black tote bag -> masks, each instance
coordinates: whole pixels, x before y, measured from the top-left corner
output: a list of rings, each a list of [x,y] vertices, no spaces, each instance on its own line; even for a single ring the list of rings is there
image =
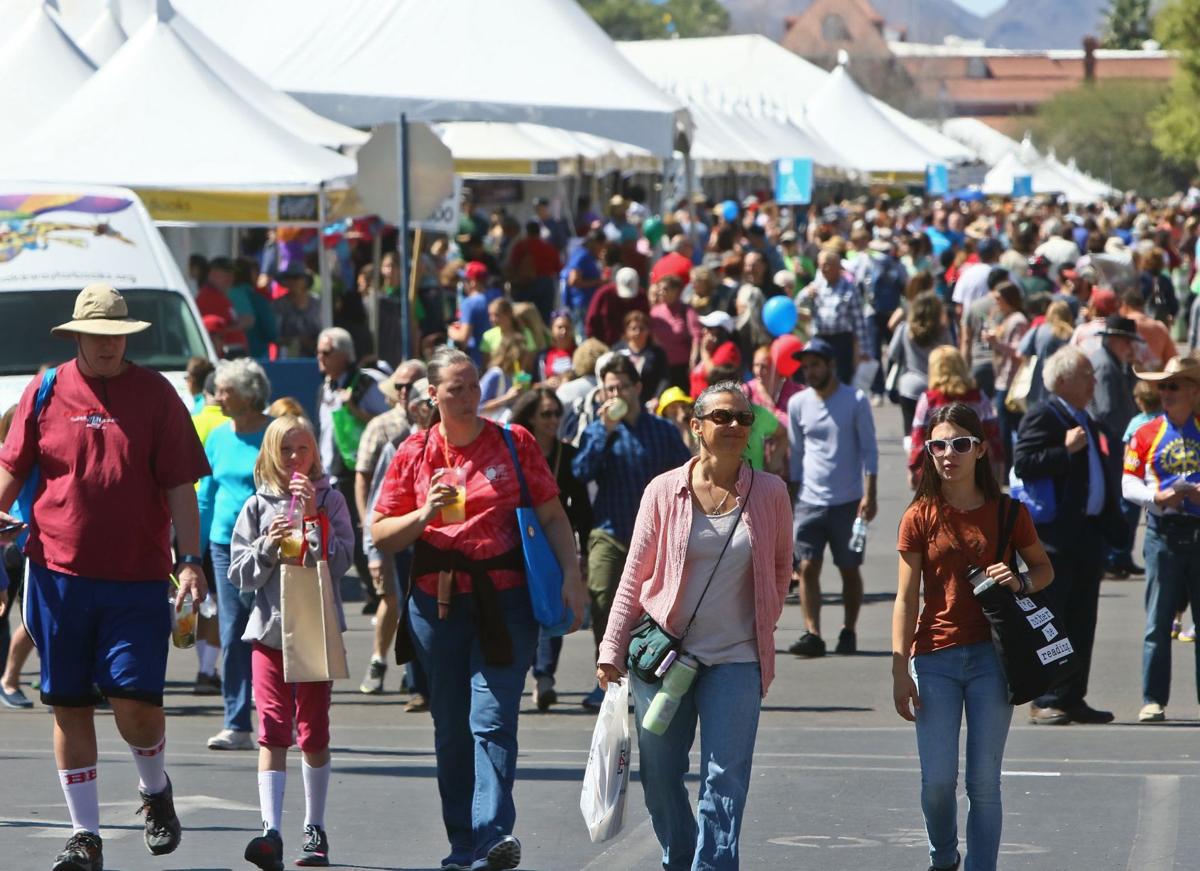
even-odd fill
[[[1054,615],[1043,591],[1026,595],[1016,594],[1005,587],[996,584],[975,594],[990,625],[992,638],[1006,677],[1010,705],[1018,705],[1030,702],[1076,675],[1080,667],[1080,661],[1062,627],[1061,621]],[[999,513],[1000,534],[995,562],[1003,562],[1017,517],[1020,503],[1002,495]],[[1013,573],[1017,574],[1015,548],[1013,558],[1008,563]],[[981,575],[975,580],[984,581],[986,576]]]

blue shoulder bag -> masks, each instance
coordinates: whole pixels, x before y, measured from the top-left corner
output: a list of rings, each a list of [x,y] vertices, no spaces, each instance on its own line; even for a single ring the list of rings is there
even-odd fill
[[[34,464],[24,483],[11,512],[14,517],[23,522],[31,525],[33,504],[41,478],[39,465]],[[35,398],[33,417],[36,430],[41,412],[52,391],[57,375],[56,368],[49,368],[44,373]],[[23,548],[28,537],[28,529],[16,541],[17,546]]]
[[[1045,524],[1053,522],[1057,516],[1057,503],[1053,477],[1024,480],[1018,477],[1013,467],[1009,474],[1010,496],[1025,506],[1035,524]],[[1053,412],[1065,423],[1071,426],[1076,425],[1074,421],[1064,419],[1061,410],[1055,407],[1052,399],[1047,399],[1047,403]]]
[[[501,431],[513,460],[521,491],[520,503],[516,510],[528,589],[535,618],[541,627],[544,636],[553,637],[566,635],[573,621],[573,614],[563,601],[563,573],[536,514],[516,450],[510,428],[507,424]]]

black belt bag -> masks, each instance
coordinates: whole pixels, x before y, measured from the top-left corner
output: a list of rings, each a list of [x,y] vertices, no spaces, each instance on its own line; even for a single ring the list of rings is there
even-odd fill
[[[667,632],[648,614],[644,614],[632,630],[627,661],[628,670],[646,683],[657,683],[665,671],[664,664],[671,655],[678,656],[683,643],[695,620],[700,606],[739,525],[753,488],[754,476],[753,470],[746,498],[742,503],[736,518],[689,621],[681,636],[675,637]]]

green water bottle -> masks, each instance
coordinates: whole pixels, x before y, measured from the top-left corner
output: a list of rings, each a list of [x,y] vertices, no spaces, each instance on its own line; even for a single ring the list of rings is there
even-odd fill
[[[663,735],[669,726],[679,706],[681,699],[691,686],[697,674],[698,664],[693,658],[681,654],[670,667],[663,678],[661,687],[653,699],[642,721],[643,728],[655,735]]]

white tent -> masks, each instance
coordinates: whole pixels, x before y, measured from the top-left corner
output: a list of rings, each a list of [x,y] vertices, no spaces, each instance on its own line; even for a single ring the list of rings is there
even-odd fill
[[[530,122],[628,141],[663,157],[672,154],[679,130],[688,128],[687,111],[660,91],[622,57],[602,30],[574,0],[507,0],[498,3],[475,0],[344,0],[336,4],[323,0],[186,0],[180,6],[198,27],[272,85],[291,94],[321,114],[358,127],[395,119],[403,112],[412,120]]]
[[[995,195],[1012,195],[1014,178],[1022,176],[1031,176],[1033,194],[1061,194],[1071,202],[1090,202],[1105,195],[1093,187],[1084,185],[1079,179],[1071,177],[1058,168],[1057,163],[1037,156],[1030,160],[1028,155],[1020,153],[1009,153],[984,177],[983,193]]]
[[[940,124],[942,133],[962,143],[976,152],[984,162],[991,166],[996,165],[1007,154],[1019,151],[1021,143],[1007,136],[979,119],[970,117],[950,118]]]
[[[432,125],[434,131],[454,156],[456,168],[462,174],[489,174],[488,165],[506,162],[530,164],[529,171],[511,174],[534,174],[532,164],[541,161],[569,161],[581,159],[595,161],[614,167],[630,159],[651,157],[650,152],[640,147],[584,133],[525,123],[479,122],[446,122]]]
[[[754,106],[762,104],[780,111],[787,121],[813,140],[817,120],[807,109],[810,98],[821,89],[831,74],[762,35],[736,35],[721,37],[620,42],[617,48],[652,80],[673,93],[692,96],[689,106],[695,101],[720,103],[732,99]],[[868,94],[865,98],[890,122],[937,160],[951,162],[975,160],[975,155],[968,149]],[[836,161],[840,143],[825,143],[823,157],[813,154],[815,161],[831,166],[847,165]],[[805,156],[799,153],[784,156]]]
[[[91,24],[79,38],[79,45],[97,65],[101,65],[111,58],[127,39],[127,35],[119,20],[118,12],[111,3],[106,3]]]
[[[902,172],[909,173],[924,172],[929,163],[938,161],[940,157],[926,149],[891,121],[858,86],[850,77],[844,65],[838,65],[808,101],[808,111],[818,134],[835,148],[844,163],[860,171],[879,173]]]
[[[78,48],[64,29],[56,11],[48,4],[39,3],[27,12],[9,39],[5,40],[0,51],[0,82],[9,83],[3,105],[5,137],[9,141],[20,136],[68,100],[92,75],[95,69],[90,59]],[[17,8],[21,5],[10,1],[6,8]]]
[[[354,175],[356,165],[349,158],[299,139],[233,91],[178,34],[168,0],[160,0],[159,12],[53,114],[26,136],[5,144],[0,177],[15,180],[118,184],[139,188],[275,190],[311,189],[320,183]]]

